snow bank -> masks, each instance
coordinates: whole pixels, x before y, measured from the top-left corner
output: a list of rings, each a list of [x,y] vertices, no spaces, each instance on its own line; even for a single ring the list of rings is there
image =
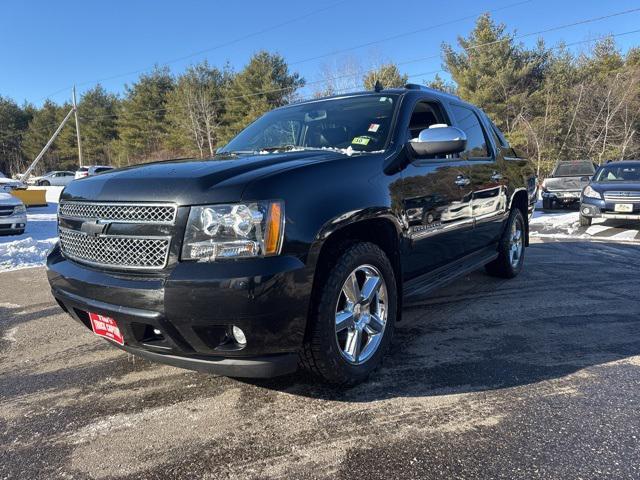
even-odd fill
[[[5,271],[42,265],[45,260],[47,251],[54,245],[57,239],[53,238],[38,240],[30,237],[5,243],[0,243],[0,272]]]
[[[48,187],[44,187],[46,190],[46,199],[48,203],[56,203],[56,205],[59,201],[59,198],[64,187],[60,186],[50,186]]]
[[[59,197],[64,187],[45,187],[48,207],[29,208],[27,212],[27,227],[24,235],[0,236],[0,272],[43,265],[47,252],[55,243],[57,239],[57,232],[56,215]]]

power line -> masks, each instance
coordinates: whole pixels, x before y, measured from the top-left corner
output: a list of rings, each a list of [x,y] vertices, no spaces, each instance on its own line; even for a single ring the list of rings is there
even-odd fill
[[[640,7],[602,16],[582,20],[575,22],[528,33],[484,43],[467,47],[472,50],[473,50],[514,40],[518,40],[529,37],[566,29],[572,27],[596,22],[616,17],[633,13],[640,11]],[[397,63],[398,66],[405,65],[431,59],[440,58],[440,54],[416,58],[414,59]]]
[[[640,11],[640,8],[635,8],[602,16],[585,19],[574,22],[523,34],[483,43],[468,48],[474,50],[502,43],[561,30],[577,26],[596,22]],[[224,103],[232,99],[247,98],[272,93],[277,93],[290,90],[291,86],[259,91],[248,94],[232,96],[219,99],[211,103]],[[329,80],[339,80],[349,78],[354,78],[359,76],[363,73],[359,72],[357,73],[352,73],[306,83],[305,87],[312,85],[316,85],[325,83]],[[407,65],[421,61],[440,58],[440,54],[422,57],[396,63],[397,66]],[[143,110],[136,113],[150,113],[166,111],[167,107],[158,109]],[[86,119],[94,118],[113,117],[117,117],[117,114],[92,117],[87,117]],[[635,31],[618,34],[618,36],[635,33]],[[616,36],[614,35],[607,35],[610,37]]]
[[[491,10],[486,10],[455,19],[436,24],[407,32],[403,32],[395,35],[334,51],[302,59],[289,63],[289,65],[295,65],[333,56],[343,53],[417,34],[422,33],[446,26],[472,19],[483,13],[494,13],[526,4],[536,0],[522,0],[517,2],[495,8]],[[251,37],[279,28],[316,14],[330,9],[338,5],[347,2],[344,0],[323,8],[279,24],[238,38],[228,42],[223,43],[213,47],[160,63],[160,65],[168,65],[198,56],[204,53],[228,46]],[[81,86],[91,84],[95,84],[147,71],[154,67],[150,66],[149,67],[135,70],[91,81],[78,82],[76,86]],[[72,87],[66,87],[39,99],[41,100],[65,91]]]
[[[346,52],[351,51],[397,39],[421,33],[475,18],[482,13],[495,13],[500,11],[530,3],[536,0],[523,0],[496,8],[490,10],[486,10],[455,19],[436,24],[426,27],[402,33],[335,51],[330,52],[294,61],[287,64],[295,65],[333,56]],[[269,31],[308,17],[320,12],[327,10],[344,2],[338,2],[322,9],[314,11],[270,28],[264,29],[257,33],[247,35],[238,39],[207,49],[161,63],[160,65],[167,65],[197,56],[210,51],[227,46],[238,41]],[[98,83],[124,77],[149,70],[152,66],[144,69],[140,69],[95,80],[78,83],[79,86]],[[66,90],[66,88],[56,91],[48,96],[55,95]],[[47,98],[42,96],[41,100]]]
[[[510,38],[503,39],[476,45],[468,48],[475,49],[490,46],[499,43],[519,39],[572,27],[635,12],[640,10],[639,8],[629,10],[608,15],[579,21],[538,31],[515,36]],[[609,34],[594,38],[558,45],[549,49],[555,49],[593,42],[608,38],[615,38],[636,33],[640,33],[640,29],[613,34]],[[232,99],[245,98],[290,90],[290,86],[276,89],[265,90],[243,95],[238,95],[215,100],[214,103],[223,103]],[[363,74],[359,72],[355,74],[346,74],[308,83],[304,86],[326,83],[327,81],[358,77]],[[423,60],[435,58],[439,58],[439,54],[434,56],[424,57],[396,63],[399,66],[417,62]],[[408,75],[408,79],[426,75],[447,72],[441,69],[421,73]],[[90,120],[102,118],[117,117],[119,114],[107,114],[87,117],[79,117],[84,120]],[[133,115],[144,113],[154,113],[168,110],[165,108],[138,111]],[[297,100],[298,102],[315,97],[311,95]],[[44,128],[31,131],[40,132],[45,131]]]
[[[640,29],[639,29],[613,34],[604,35],[599,37],[557,45],[549,48],[550,50],[554,50],[583,44],[590,43],[609,38],[615,38],[636,33],[640,33]],[[443,69],[429,71],[411,74],[407,75],[408,80],[409,79],[442,73],[446,73],[447,71]],[[340,90],[336,90],[335,94],[343,94],[354,93],[360,91],[364,88],[364,84],[360,84],[353,88],[349,88]],[[317,98],[313,95],[308,95],[297,100],[297,102],[301,102]]]
[[[160,63],[160,65],[168,65],[182,61],[222,48],[227,47],[234,44],[263,34],[283,27],[331,9],[348,1],[349,0],[340,0],[329,5],[312,11],[285,21],[244,35],[208,48],[198,51]],[[128,76],[150,70],[155,66],[148,66],[148,67],[135,70],[106,77],[93,81],[86,81],[75,84],[79,86],[98,83]],[[73,88],[70,86],[59,90],[41,98],[41,100]]]
[[[378,44],[433,30],[439,28],[468,20],[474,19],[484,13],[494,13],[533,2],[535,0],[524,0],[510,4],[495,8],[491,10],[486,10],[455,19],[436,24],[426,27],[410,31],[401,33],[380,39],[345,48],[343,49],[299,60],[289,63],[289,65],[296,65],[324,58],[359,49]]]

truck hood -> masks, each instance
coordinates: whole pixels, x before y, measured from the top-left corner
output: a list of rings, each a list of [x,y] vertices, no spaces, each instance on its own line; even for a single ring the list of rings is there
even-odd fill
[[[261,176],[311,163],[334,161],[344,158],[343,154],[330,151],[304,151],[265,155],[235,156],[221,155],[210,159],[202,160],[195,159],[166,161],[129,167],[73,181],[63,191],[61,200],[167,202],[185,205],[239,201],[247,184]]]
[[[556,191],[579,191],[589,184],[590,176],[577,176],[575,177],[552,177],[545,179],[544,184],[545,188],[549,191],[555,192]]]

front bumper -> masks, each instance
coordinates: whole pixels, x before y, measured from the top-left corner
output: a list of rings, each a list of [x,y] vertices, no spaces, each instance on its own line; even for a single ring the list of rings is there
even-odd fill
[[[619,212],[615,211],[615,202],[606,201],[602,199],[597,199],[583,196],[581,199],[580,208],[580,212],[583,216],[593,218],[617,219],[622,220],[640,220],[640,203],[632,203],[632,212]],[[621,203],[629,203],[627,202],[618,202]]]
[[[180,367],[238,377],[268,377],[289,373],[297,369],[297,354],[304,337],[312,278],[302,262],[294,257],[283,256],[224,263],[179,263],[169,272],[162,275],[138,275],[110,272],[80,265],[65,259],[57,246],[47,258],[47,272],[53,295],[64,310],[90,330],[88,311],[115,318],[124,338],[123,349],[152,360]],[[242,328],[247,339],[246,346],[236,343],[230,333],[232,325]]]
[[[568,191],[564,192],[556,191],[558,192],[548,191],[543,191],[541,195],[543,199],[548,199],[560,203],[568,204],[577,202],[580,200],[581,192],[579,191]]]
[[[27,220],[27,215],[12,215],[5,217],[0,217],[0,234],[8,234],[20,232],[26,228]]]

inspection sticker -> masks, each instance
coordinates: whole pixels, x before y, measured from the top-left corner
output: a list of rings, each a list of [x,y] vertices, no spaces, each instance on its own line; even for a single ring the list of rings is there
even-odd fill
[[[381,125],[373,123],[371,124],[370,125],[368,131],[373,133],[377,132],[380,126]]]
[[[355,137],[352,141],[351,143],[354,144],[359,145],[363,145],[367,146],[370,141],[370,139],[369,137],[361,136],[359,137]]]

